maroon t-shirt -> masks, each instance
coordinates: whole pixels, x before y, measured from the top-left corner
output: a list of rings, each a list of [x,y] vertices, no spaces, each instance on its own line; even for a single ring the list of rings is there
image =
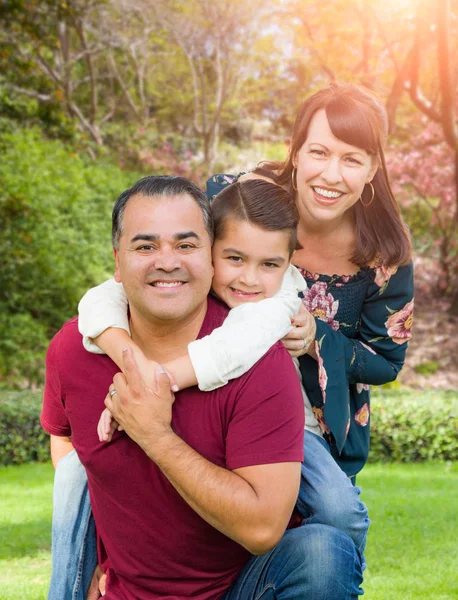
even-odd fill
[[[96,426],[104,406],[104,399],[113,376],[119,369],[108,357],[89,353],[84,349],[75,318],[64,325],[51,342],[47,356],[47,375],[41,423],[49,433],[58,436],[71,436],[73,444],[87,472],[91,502],[99,539],[99,557],[108,574],[106,600],[135,600],[195,598],[201,600],[221,598],[251,556],[244,548],[215,529],[194,512],[175,490],[167,479],[136,443],[123,432],[116,432],[111,443],[99,443]],[[251,465],[302,461],[304,417],[303,401],[298,379],[291,358],[281,344],[277,344],[245,375],[214,391],[202,393],[196,386],[177,393],[173,408],[172,426],[175,432],[201,455],[213,463],[230,470]],[[227,308],[209,296],[208,309],[199,336],[203,337],[222,324],[227,314]]]

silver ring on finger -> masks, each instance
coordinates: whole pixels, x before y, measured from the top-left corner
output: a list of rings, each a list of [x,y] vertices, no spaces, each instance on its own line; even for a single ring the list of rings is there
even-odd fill
[[[116,389],[113,389],[109,391],[110,398],[112,398],[114,395],[115,393],[116,395],[117,391]]]

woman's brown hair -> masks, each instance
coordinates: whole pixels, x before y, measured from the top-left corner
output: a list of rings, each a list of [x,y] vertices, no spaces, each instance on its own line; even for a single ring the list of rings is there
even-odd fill
[[[254,172],[269,177],[276,183],[293,193],[292,183],[293,161],[306,139],[311,119],[318,110],[324,109],[333,135],[340,140],[364,150],[378,161],[378,168],[372,182],[375,193],[372,203],[367,207],[358,202],[353,207],[356,225],[356,245],[351,259],[353,263],[361,267],[374,264],[386,266],[402,265],[408,263],[411,257],[411,245],[409,233],[401,218],[399,206],[394,197],[389,184],[383,149],[387,135],[387,118],[384,108],[378,99],[372,92],[354,84],[335,83],[319,91],[306,100],[299,109],[294,126],[288,156],[284,162],[263,162]],[[363,202],[367,204],[371,201],[372,192],[369,185],[365,185],[362,195]]]
[[[288,191],[276,184],[258,179],[252,179],[241,182],[236,182],[223,189],[212,201],[211,206],[214,225],[215,239],[223,239],[225,232],[225,228],[229,218],[250,223],[268,231],[285,231],[289,233],[289,253],[292,254],[296,247],[297,237],[296,233],[299,217],[294,198]]]

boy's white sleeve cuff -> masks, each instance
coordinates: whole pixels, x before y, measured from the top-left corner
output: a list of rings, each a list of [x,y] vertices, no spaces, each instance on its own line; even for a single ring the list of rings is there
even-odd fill
[[[128,318],[128,303],[122,284],[118,283],[111,279],[89,290],[83,297],[78,306],[79,315],[78,324],[79,330],[83,337],[83,345],[90,352],[102,354],[105,353],[92,341],[104,331],[111,327],[123,329],[130,335],[130,330]]]

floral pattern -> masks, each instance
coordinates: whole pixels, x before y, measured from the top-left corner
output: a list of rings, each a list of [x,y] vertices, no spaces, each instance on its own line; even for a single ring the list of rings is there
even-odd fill
[[[403,344],[411,339],[411,332],[413,320],[414,299],[405,305],[400,311],[394,312],[391,314],[385,323],[388,335],[396,344]]]
[[[368,425],[370,411],[368,403],[365,403],[355,414],[354,418],[356,422],[357,423],[361,426],[364,427]]]
[[[398,271],[398,266],[388,267],[379,266],[375,268],[375,277],[374,281],[380,288],[387,284],[392,275],[393,275]]]
[[[330,434],[330,430],[326,423],[324,419],[323,411],[321,408],[313,407],[312,406],[312,410],[317,421],[319,425],[319,426],[324,434]]]
[[[326,401],[326,390],[328,379],[327,374],[322,357],[320,355],[320,347],[318,342],[315,342],[315,349],[318,359],[318,363],[319,383],[322,393],[323,405]]]
[[[327,284],[324,282],[316,282],[310,289],[306,289],[303,293],[303,303],[309,312],[314,316],[325,322],[336,331],[339,329],[339,322],[334,319],[339,307],[339,301],[334,299],[333,295],[327,292]]]
[[[364,391],[369,391],[370,387],[368,384],[358,383],[356,385],[356,390],[358,394],[360,394]]]

